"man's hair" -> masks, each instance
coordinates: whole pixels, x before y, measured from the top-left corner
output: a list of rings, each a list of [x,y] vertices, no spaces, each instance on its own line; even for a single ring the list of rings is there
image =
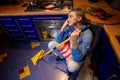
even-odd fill
[[[72,9],[70,12],[74,11],[75,12],[77,16],[81,16],[82,18],[81,23],[83,24],[87,23],[86,22],[85,12],[80,8],[74,8],[76,9]]]

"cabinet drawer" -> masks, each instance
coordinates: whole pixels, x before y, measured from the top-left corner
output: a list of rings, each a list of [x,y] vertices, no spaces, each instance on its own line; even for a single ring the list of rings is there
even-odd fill
[[[30,28],[34,26],[29,24],[30,25],[25,24],[27,25],[21,25],[21,27],[26,28]]]
[[[16,26],[4,26],[4,29],[9,30],[18,30],[18,27]]]
[[[32,25],[31,26],[30,24],[28,28],[28,24],[27,26],[22,27],[24,26],[20,27],[24,30],[35,30],[34,26],[33,28]]]
[[[6,27],[10,27],[11,28],[17,26],[14,24],[5,24],[2,26]]]
[[[29,33],[34,33],[36,31],[32,30],[26,30],[22,32]]]
[[[37,35],[37,33],[35,32],[25,32],[26,35]]]
[[[21,36],[23,35],[19,33],[13,34],[15,33],[11,33],[11,36]]]
[[[14,19],[6,18],[2,18],[4,19],[0,19],[1,24],[4,25],[11,25],[16,24],[15,20]]]
[[[18,29],[8,29],[7,31],[11,32],[15,32],[15,33],[19,31]]]
[[[37,40],[34,39],[28,40],[31,42],[39,42],[39,40],[35,39]]]
[[[25,25],[33,24],[33,20],[31,20],[28,18],[21,18],[16,20],[20,23],[18,24]]]
[[[8,32],[10,35],[13,34],[18,35],[16,34],[21,34],[22,36],[22,33],[21,32],[16,30],[17,31],[13,30],[9,30]]]
[[[29,37],[28,40],[31,41],[38,41],[40,40],[36,37]]]
[[[21,41],[25,39],[23,38],[14,38],[14,40],[18,40],[16,41],[20,40]]]
[[[38,36],[34,35],[27,35],[28,38],[36,38]]]

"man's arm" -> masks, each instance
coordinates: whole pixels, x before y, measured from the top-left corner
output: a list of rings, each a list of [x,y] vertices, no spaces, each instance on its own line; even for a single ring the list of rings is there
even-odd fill
[[[72,55],[74,60],[77,61],[81,61],[83,59],[90,47],[91,42],[93,37],[92,32],[89,30],[88,30],[83,34],[82,41],[83,42],[79,43],[79,44],[76,48],[72,48]]]

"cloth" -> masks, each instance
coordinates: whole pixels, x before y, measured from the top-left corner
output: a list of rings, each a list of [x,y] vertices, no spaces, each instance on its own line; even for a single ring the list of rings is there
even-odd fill
[[[68,70],[73,73],[74,72],[79,71],[79,70],[82,65],[83,61],[77,62],[73,60],[72,56],[71,56],[66,60],[67,68]],[[48,44],[48,48],[51,49],[55,47],[58,43],[55,41],[50,41]],[[61,45],[61,48],[53,50],[55,51],[53,52],[56,52],[62,59],[66,58],[61,54],[61,50],[59,50],[63,47]],[[72,54],[71,53],[71,55],[72,55]]]
[[[72,57],[70,45],[70,42],[69,41],[67,42],[61,46],[60,50],[61,54],[65,57],[66,61]]]

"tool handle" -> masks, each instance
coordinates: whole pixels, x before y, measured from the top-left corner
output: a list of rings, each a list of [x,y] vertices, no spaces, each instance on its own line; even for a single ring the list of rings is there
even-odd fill
[[[71,38],[67,38],[67,39],[57,45],[55,46],[57,47],[52,48],[54,49],[51,49],[45,53],[42,57],[43,57],[50,53],[55,49],[60,47],[61,46],[65,43],[69,41],[70,39]]]
[[[60,43],[54,48],[53,49],[59,48],[61,46],[65,43],[69,41],[70,39],[71,38],[67,38],[67,39]]]
[[[56,47],[52,48],[54,49],[51,49],[45,53],[42,57],[38,58],[40,59],[50,53],[55,49],[60,47],[61,46],[65,43],[69,41],[70,39],[71,38],[67,38],[67,39],[57,45],[56,46]],[[89,25],[81,29],[81,32],[86,31],[84,30],[88,29]]]

